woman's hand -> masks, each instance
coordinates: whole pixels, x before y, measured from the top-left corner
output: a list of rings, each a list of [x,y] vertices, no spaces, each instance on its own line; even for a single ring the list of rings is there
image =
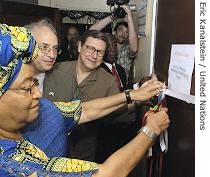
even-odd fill
[[[152,112],[148,114],[146,121],[146,125],[147,127],[158,135],[160,135],[160,133],[165,131],[168,127],[170,122],[167,112],[168,110],[167,108],[163,108],[161,107],[157,113]]]

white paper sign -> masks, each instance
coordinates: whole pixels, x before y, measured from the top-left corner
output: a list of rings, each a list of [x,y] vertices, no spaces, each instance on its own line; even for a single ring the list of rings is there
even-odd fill
[[[164,94],[178,99],[181,100],[182,100],[188,103],[195,104],[195,96],[187,94],[182,93],[178,93],[170,90],[169,89],[165,89],[164,92]]]
[[[174,44],[172,45],[170,63],[168,72],[168,88],[171,90],[179,93],[190,94],[191,83],[193,68],[194,68],[195,52],[195,46],[193,45],[183,44],[185,45],[179,44]]]

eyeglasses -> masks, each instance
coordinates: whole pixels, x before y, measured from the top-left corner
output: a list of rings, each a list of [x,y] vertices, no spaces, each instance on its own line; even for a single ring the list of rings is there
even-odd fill
[[[48,54],[52,49],[53,51],[53,52],[55,55],[60,54],[62,50],[60,48],[56,47],[51,48],[47,45],[46,44],[42,44],[37,47],[41,50],[41,52],[44,54]]]
[[[15,89],[11,88],[13,89],[9,88],[8,90],[13,90],[17,91],[22,94],[30,94],[31,96],[32,92],[32,90],[36,85],[36,87],[39,86],[39,80],[35,78],[33,80],[33,84],[28,88],[17,88]]]
[[[99,57],[103,57],[105,53],[105,51],[103,50],[97,50],[95,47],[87,45],[88,44],[84,44],[86,47],[87,52],[93,54],[95,52],[97,52],[97,56]]]

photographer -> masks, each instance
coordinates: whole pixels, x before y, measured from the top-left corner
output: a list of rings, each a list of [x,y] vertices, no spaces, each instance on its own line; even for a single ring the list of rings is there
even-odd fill
[[[124,67],[125,70],[127,75],[127,78],[132,78],[132,70],[130,71],[132,65],[137,53],[138,46],[138,42],[137,35],[135,29],[131,12],[128,6],[126,5],[122,5],[119,7],[122,7],[126,13],[126,15],[123,22],[121,22],[117,23],[114,29],[116,38],[117,40],[118,56],[117,63]],[[116,18],[117,13],[113,13],[113,14],[99,21],[90,27],[90,29],[102,30],[105,26],[113,22],[117,17]]]

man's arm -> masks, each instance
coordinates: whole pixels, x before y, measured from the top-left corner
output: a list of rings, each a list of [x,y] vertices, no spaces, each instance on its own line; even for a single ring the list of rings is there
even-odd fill
[[[127,5],[122,5],[121,7],[124,9],[127,14],[126,16],[128,24],[129,34],[129,42],[130,52],[135,54],[137,52],[138,48],[138,40],[137,35],[136,33],[134,24],[132,16],[131,11]]]
[[[111,156],[100,166],[98,171],[91,176],[93,177],[126,177],[129,173],[137,164],[144,156],[147,151],[154,141],[148,136],[144,133],[140,132],[133,140],[123,147],[116,152]],[[158,135],[162,132],[168,127],[169,123],[169,121],[167,113],[166,114],[167,109],[165,109],[157,113],[148,115],[148,120],[146,125],[149,129],[150,130]]]
[[[100,20],[94,24],[88,29],[92,30],[96,30],[100,31],[101,30],[105,27],[112,22],[114,21],[112,20],[111,16],[108,16]]]
[[[125,105],[127,101],[126,99],[125,92],[115,95],[103,98],[101,98],[82,103],[82,113],[81,117],[79,121],[79,125],[81,123],[89,122],[100,118],[109,114]],[[140,88],[137,90],[132,90],[131,89],[130,94],[132,101],[143,101],[147,100],[156,95],[160,93],[161,89],[164,88],[164,84],[160,82],[156,81],[156,82],[149,83],[144,87]]]
[[[124,5],[120,6],[124,9],[127,14],[126,16],[127,20],[126,21],[128,22],[129,36],[129,42],[130,50],[132,53],[136,53],[138,49],[138,40],[137,35],[136,33],[134,24],[131,12],[128,6],[126,5]],[[105,27],[112,22],[113,22],[113,20],[111,16],[108,16],[104,18],[105,19],[100,20],[91,26],[89,29],[94,30],[99,30],[99,31],[103,29]]]

